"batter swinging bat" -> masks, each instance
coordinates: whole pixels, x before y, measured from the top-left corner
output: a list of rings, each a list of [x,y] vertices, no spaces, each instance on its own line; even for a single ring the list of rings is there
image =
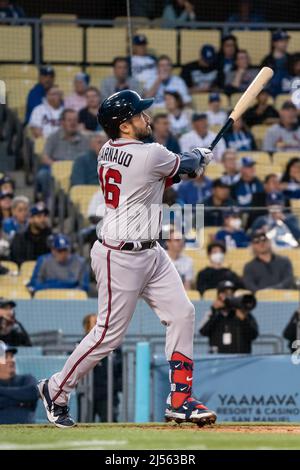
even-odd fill
[[[234,108],[229,117],[224,125],[220,130],[211,144],[209,148],[211,151],[216,146],[219,141],[223,136],[230,128],[235,121],[240,118],[252,102],[257,96],[272,77],[274,73],[272,69],[268,67],[263,67],[240,98]]]

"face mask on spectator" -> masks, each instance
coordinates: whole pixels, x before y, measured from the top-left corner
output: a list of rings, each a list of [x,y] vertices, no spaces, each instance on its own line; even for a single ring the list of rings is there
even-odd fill
[[[230,227],[236,230],[239,230],[241,228],[242,222],[240,218],[232,218],[229,223]]]
[[[212,263],[218,264],[222,264],[224,260],[224,253],[220,252],[215,252],[217,253],[212,253],[210,256],[210,261],[211,259]]]

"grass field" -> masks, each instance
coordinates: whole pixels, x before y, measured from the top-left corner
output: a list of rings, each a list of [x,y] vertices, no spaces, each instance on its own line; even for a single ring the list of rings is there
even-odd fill
[[[54,449],[103,449],[107,450],[122,449],[144,449],[148,450],[159,449],[169,450],[176,449],[191,450],[226,449],[300,449],[300,425],[286,424],[237,423],[217,425],[211,427],[199,428],[194,425],[157,424],[144,425],[128,424],[82,424],[70,430],[63,430],[47,425],[38,425],[0,426],[0,450],[9,449]]]

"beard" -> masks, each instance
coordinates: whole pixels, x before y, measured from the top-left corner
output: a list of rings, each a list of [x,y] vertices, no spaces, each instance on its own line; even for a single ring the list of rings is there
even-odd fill
[[[141,140],[147,138],[145,137],[149,137],[152,133],[152,129],[150,125],[148,125],[144,128],[141,128],[134,126],[133,127],[135,133],[135,137],[137,140]]]

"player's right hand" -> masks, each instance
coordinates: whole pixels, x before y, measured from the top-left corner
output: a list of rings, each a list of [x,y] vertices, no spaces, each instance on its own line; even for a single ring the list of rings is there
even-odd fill
[[[195,154],[196,152],[199,157],[199,167],[203,167],[202,168],[207,166],[213,158],[213,154],[211,150],[208,148],[202,148],[196,147],[198,148],[194,148],[193,151]]]

